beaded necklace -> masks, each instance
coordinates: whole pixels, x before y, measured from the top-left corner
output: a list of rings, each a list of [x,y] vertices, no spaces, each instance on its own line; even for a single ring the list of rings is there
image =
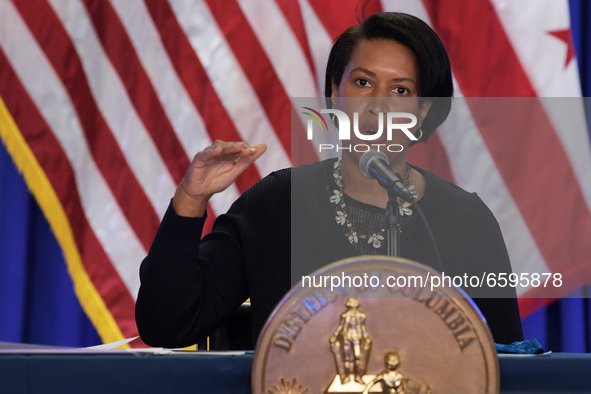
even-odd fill
[[[329,201],[340,207],[340,211],[337,207],[335,219],[338,224],[346,227],[345,235],[348,239],[350,243],[358,243],[359,239],[366,240],[367,238],[367,243],[372,245],[376,249],[380,248],[384,239],[385,228],[381,228],[376,232],[369,235],[365,234],[360,234],[354,230],[353,226],[348,217],[346,204],[344,200],[344,183],[342,178],[341,167],[342,157],[339,157],[334,164],[334,172],[333,176],[335,180],[338,190],[333,190],[333,195],[330,196]],[[399,212],[401,216],[411,216],[413,212],[411,208],[413,206],[408,202],[399,200]],[[418,199],[418,193],[415,189],[415,185],[410,185],[409,177],[411,168],[406,164],[406,171],[405,184],[415,199]]]

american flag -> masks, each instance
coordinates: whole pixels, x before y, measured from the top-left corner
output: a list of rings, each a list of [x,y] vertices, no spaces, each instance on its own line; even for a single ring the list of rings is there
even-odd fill
[[[81,304],[105,343],[135,336],[134,302],[139,286],[139,266],[149,248],[160,221],[194,154],[218,139],[266,143],[270,149],[228,189],[210,200],[209,218],[226,211],[233,200],[267,173],[291,165],[290,118],[296,111],[289,98],[323,96],[325,65],[332,41],[356,20],[364,5],[356,0],[81,0],[0,0],[0,136],[43,210],[62,249]],[[469,190],[478,192],[499,220],[516,273],[564,272],[567,278],[578,279],[577,287],[591,282],[591,190],[589,137],[585,129],[570,130],[561,123],[559,106],[541,106],[548,126],[533,140],[530,133],[511,136],[512,155],[507,153],[508,136],[492,135],[468,112],[465,120],[447,122],[430,141],[412,148],[408,160]],[[431,25],[443,40],[451,59],[457,97],[581,97],[580,85],[570,29],[568,5],[566,0],[509,1],[505,0],[384,0],[370,2],[363,8],[366,15],[381,11],[399,11],[416,15]],[[523,318],[544,303],[524,292],[519,299]],[[526,182],[537,177],[560,180],[561,189],[549,192],[544,182]],[[303,157],[318,159],[310,145]],[[582,107],[573,120],[585,124]],[[576,289],[564,287],[563,294]]]

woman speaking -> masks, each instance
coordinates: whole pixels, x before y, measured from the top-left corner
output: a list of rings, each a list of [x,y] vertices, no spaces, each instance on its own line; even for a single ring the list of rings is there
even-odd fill
[[[375,180],[366,178],[358,168],[362,153],[342,146],[341,157],[271,173],[243,194],[224,215],[218,217],[210,234],[201,239],[208,201],[212,195],[224,190],[251,164],[265,152],[266,145],[216,141],[213,145],[196,154],[163,219],[151,248],[140,269],[141,285],[136,306],[136,319],[141,338],[151,346],[178,347],[191,345],[210,334],[240,305],[250,297],[252,308],[252,332],[255,340],[270,313],[292,284],[292,264],[312,260],[315,268],[344,258],[361,255],[386,254],[384,217],[389,193]],[[467,192],[427,171],[406,162],[406,149],[416,141],[425,142],[450,113],[453,86],[450,63],[444,47],[435,32],[418,18],[403,13],[377,13],[345,31],[334,43],[327,63],[325,93],[329,106],[347,113],[358,112],[357,133],[352,134],[349,147],[367,140],[386,124],[382,114],[392,111],[410,113],[416,117],[416,125],[410,129],[413,139],[401,132],[392,133],[390,143],[403,149],[384,149],[391,170],[399,174],[425,215],[432,229],[440,255],[439,259],[413,204],[399,200],[401,256],[444,270],[447,275],[478,275],[484,272],[511,273],[511,268],[506,248],[496,219],[476,194]],[[497,298],[475,298],[476,303],[487,320],[496,343],[508,343],[524,339],[515,294],[512,288]]]

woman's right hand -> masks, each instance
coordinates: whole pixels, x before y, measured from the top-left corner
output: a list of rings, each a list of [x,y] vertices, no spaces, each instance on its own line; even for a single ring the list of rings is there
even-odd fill
[[[224,142],[218,140],[202,151],[196,154],[181,183],[177,189],[173,201],[173,208],[178,215],[189,217],[202,217],[205,212],[207,203],[213,194],[223,191],[232,184],[243,171],[266,151],[267,147],[262,143],[251,146],[244,142]]]

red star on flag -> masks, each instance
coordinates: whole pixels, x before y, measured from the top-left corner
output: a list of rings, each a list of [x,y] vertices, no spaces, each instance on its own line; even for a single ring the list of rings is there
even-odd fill
[[[571,33],[570,28],[558,30],[547,32],[551,35],[555,37],[564,42],[567,46],[567,53],[565,63],[565,68],[567,67],[571,60],[575,57],[575,53],[574,46]]]

